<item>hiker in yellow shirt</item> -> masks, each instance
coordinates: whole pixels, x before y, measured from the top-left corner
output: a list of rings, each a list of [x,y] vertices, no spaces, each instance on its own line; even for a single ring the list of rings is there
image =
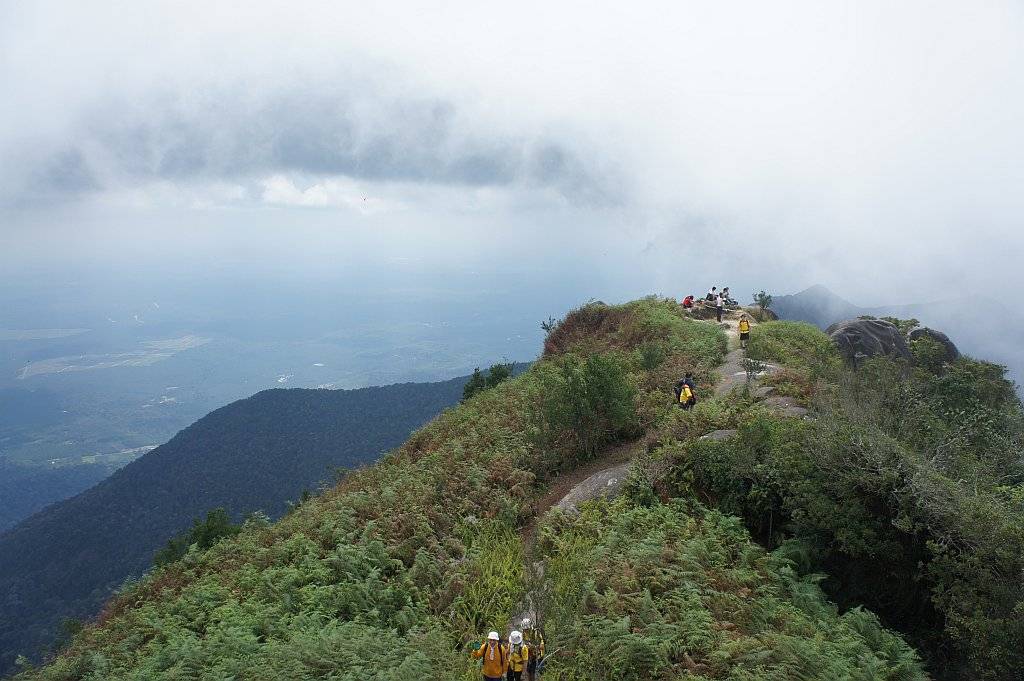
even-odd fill
[[[526,670],[531,656],[529,648],[523,643],[523,634],[517,630],[510,633],[509,641],[508,670],[507,681],[521,681],[524,670]]]
[[[509,667],[509,656],[508,647],[501,643],[499,633],[493,630],[488,636],[487,640],[480,644],[478,648],[471,653],[474,658],[483,660],[482,671],[484,681],[500,681]]]
[[[740,318],[738,326],[741,349],[746,349],[749,338],[750,329],[751,327],[749,319],[745,313]]]

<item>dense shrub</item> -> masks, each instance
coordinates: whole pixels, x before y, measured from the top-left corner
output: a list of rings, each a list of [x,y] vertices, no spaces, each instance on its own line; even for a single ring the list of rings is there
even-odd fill
[[[627,371],[626,363],[621,353],[609,352],[582,357],[573,353],[560,356],[551,362],[548,370],[539,372],[542,393],[540,419],[543,424],[543,445],[561,453],[578,452],[589,458],[604,444],[611,440],[636,435],[639,427],[634,402],[637,390]]]
[[[704,441],[676,446],[666,454],[679,462],[671,476],[678,493],[689,489],[724,511],[742,516],[753,533],[769,546],[794,537],[805,544],[814,565],[831,575],[824,585],[843,607],[866,604],[923,649],[936,676],[948,678],[1014,679],[1024,665],[1024,588],[1018,576],[1024,573],[1024,475],[1019,454],[1024,430],[1019,401],[999,367],[963,358],[938,373],[918,370],[908,377],[905,366],[877,357],[854,372],[842,372],[831,387],[814,395],[814,421],[786,421],[766,414],[752,415],[735,438],[719,442]]]
[[[841,616],[827,603],[813,576],[799,578],[788,558],[769,554],[752,542],[737,520],[681,500],[642,508],[622,500],[591,504],[579,516],[555,515],[543,529],[540,547],[548,565],[547,576],[554,586],[546,629],[564,653],[553,657],[545,678],[555,681],[584,678],[633,681],[682,678],[777,679],[926,679],[915,654],[900,638],[883,629],[872,614],[856,609]]]

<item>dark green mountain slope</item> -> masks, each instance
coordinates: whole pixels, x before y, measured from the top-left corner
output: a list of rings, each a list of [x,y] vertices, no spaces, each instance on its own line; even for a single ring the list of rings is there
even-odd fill
[[[0,462],[0,533],[8,529],[57,500],[66,499],[91,487],[110,475],[108,467],[98,465],[82,466],[71,466],[54,469],[13,465]]]
[[[413,430],[460,399],[466,377],[445,382],[395,385],[347,391],[319,390],[269,390],[218,409],[89,490],[46,508],[0,536],[0,671],[9,669],[17,653],[29,654],[52,641],[61,618],[90,616],[128,575],[139,575],[151,565],[155,550],[209,508],[224,507],[237,519],[257,509],[278,518],[304,490],[332,480],[333,468],[361,466],[402,442]]]

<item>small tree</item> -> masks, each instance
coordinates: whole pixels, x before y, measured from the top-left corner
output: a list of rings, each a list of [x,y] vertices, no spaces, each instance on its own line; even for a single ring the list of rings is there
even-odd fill
[[[770,308],[774,298],[763,290],[758,293],[754,294],[754,301],[758,306],[762,312]]]
[[[192,521],[192,526],[189,530],[178,535],[168,541],[167,545],[156,553],[153,563],[158,567],[180,560],[185,555],[192,544],[196,544],[200,550],[205,550],[213,546],[223,538],[236,535],[241,531],[241,526],[232,523],[229,515],[223,507],[208,511],[204,520],[196,518]]]
[[[486,379],[478,366],[470,378],[465,385],[464,388],[462,400],[466,401],[476,394],[486,389]]]
[[[511,363],[498,363],[491,366],[485,374],[478,368],[475,369],[473,374],[465,385],[462,400],[465,401],[477,394],[483,391],[494,387],[513,376],[515,362]]]

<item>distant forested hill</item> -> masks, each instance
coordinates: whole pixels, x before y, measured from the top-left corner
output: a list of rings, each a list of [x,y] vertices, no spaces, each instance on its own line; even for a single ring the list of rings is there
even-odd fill
[[[16,654],[33,652],[52,641],[62,618],[89,616],[129,575],[139,575],[151,565],[155,550],[210,508],[225,507],[237,520],[257,509],[277,518],[306,490],[332,480],[335,467],[352,467],[374,461],[383,453],[401,444],[410,433],[459,400],[466,377],[435,383],[403,384],[354,390],[271,389],[213,411],[160,446],[83,493],[42,510],[0,536],[0,674],[9,670]]]
[[[107,467],[95,465],[85,466],[71,466],[52,469],[41,467],[29,467],[10,465],[0,460],[0,532],[7,530],[34,513],[39,511],[57,499],[63,499],[85,490],[99,482],[111,473]]]

